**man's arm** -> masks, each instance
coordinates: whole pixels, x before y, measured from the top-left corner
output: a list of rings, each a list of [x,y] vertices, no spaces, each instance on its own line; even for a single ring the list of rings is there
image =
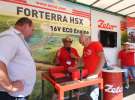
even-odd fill
[[[1,60],[0,63],[0,87],[1,87],[7,91],[7,92],[11,92],[22,91],[24,87],[22,82],[18,80],[18,81],[11,82],[9,78],[8,73],[6,67],[6,66]]]
[[[121,51],[119,51],[117,57],[117,67],[118,65],[121,69],[122,66],[121,61]]]
[[[121,59],[120,58],[116,58],[118,59],[117,64],[120,68],[121,66]]]
[[[95,74],[99,74],[101,72],[103,65],[104,67],[105,60],[104,53],[103,52],[99,52],[98,55],[100,57],[100,61],[97,65],[97,69],[96,70],[94,73]]]
[[[78,61],[80,57],[79,56],[72,53],[70,55],[72,59],[76,60],[77,61]]]
[[[56,54],[54,58],[54,63],[55,65],[59,65],[60,63],[59,59],[60,53],[60,49],[56,51]]]

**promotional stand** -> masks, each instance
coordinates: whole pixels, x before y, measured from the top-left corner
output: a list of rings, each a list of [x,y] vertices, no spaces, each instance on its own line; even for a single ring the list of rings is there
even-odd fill
[[[124,71],[119,68],[115,67],[114,68],[110,70],[104,69],[103,68],[103,73],[104,87],[104,95],[103,93],[104,97],[103,95],[104,100],[123,100],[123,87],[122,80],[123,82],[122,77],[122,72]]]

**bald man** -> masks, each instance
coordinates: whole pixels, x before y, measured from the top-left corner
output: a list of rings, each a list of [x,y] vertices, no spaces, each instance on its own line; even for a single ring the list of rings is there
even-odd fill
[[[96,41],[91,41],[91,37],[87,36],[86,36],[83,34],[81,34],[79,40],[80,44],[82,44],[84,46],[83,51],[83,55],[82,57],[84,65],[84,68],[87,69],[90,76],[93,75],[98,75],[96,76],[101,77],[101,71],[103,66],[105,62],[103,48],[100,42]],[[89,88],[91,90],[87,91],[90,92],[90,98],[92,98],[94,100],[98,100],[99,94],[99,88],[98,90],[97,86],[94,86]]]

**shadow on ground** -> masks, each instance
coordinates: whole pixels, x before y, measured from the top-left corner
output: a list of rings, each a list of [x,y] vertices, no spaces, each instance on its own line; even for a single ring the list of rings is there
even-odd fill
[[[131,95],[135,93],[135,82],[130,82],[130,86],[128,90],[126,89],[124,89],[124,97]]]

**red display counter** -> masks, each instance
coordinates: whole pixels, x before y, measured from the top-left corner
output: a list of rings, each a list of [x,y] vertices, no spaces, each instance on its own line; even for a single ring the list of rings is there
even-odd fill
[[[81,88],[89,86],[97,85],[97,83],[101,92],[102,95],[103,85],[103,79],[101,78],[87,79],[83,79],[80,81],[81,80],[71,81],[60,83],[57,82],[53,79],[52,78],[49,74],[50,73],[44,72],[41,74],[42,84],[42,93],[41,91],[42,95],[40,100],[45,100],[46,97],[44,96],[45,92],[44,89],[45,91],[44,87],[47,85],[44,85],[44,81],[47,81],[51,83],[57,91],[58,93],[58,100],[64,100],[64,92],[72,90]],[[99,99],[102,100],[102,99],[103,98]]]
[[[123,82],[122,78],[122,74],[123,70],[119,69],[121,68],[113,67],[115,69],[109,70],[103,69],[103,74],[104,88],[104,93],[103,100],[123,100],[123,87],[122,80]]]

